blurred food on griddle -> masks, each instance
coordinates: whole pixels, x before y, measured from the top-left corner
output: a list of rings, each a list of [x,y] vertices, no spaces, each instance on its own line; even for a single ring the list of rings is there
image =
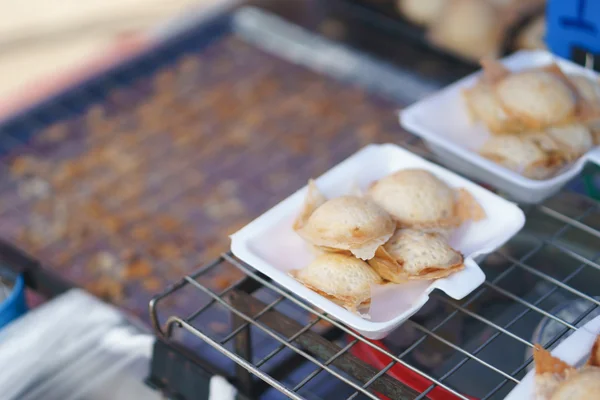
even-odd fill
[[[357,2],[370,7],[378,12],[394,19],[399,23],[414,28],[413,37],[417,36],[430,45],[442,51],[469,62],[477,62],[483,57],[495,58],[517,49],[544,49],[545,22],[544,13],[546,1],[542,0],[371,0],[357,0]]]

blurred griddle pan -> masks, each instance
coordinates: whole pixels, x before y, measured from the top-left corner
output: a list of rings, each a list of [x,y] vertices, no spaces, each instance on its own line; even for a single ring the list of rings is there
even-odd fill
[[[429,88],[440,87],[473,71],[474,67],[458,62],[450,57],[444,57],[424,46],[413,46],[411,42],[401,41],[387,32],[373,27],[358,20],[345,1],[290,0],[285,2],[273,1],[251,1],[240,5],[251,5],[280,17],[313,33],[321,34],[324,24],[333,20],[341,23],[344,28],[344,34],[334,39],[339,43],[383,60],[402,71],[414,74],[415,81],[421,81]],[[22,140],[28,141],[39,129],[60,119],[77,117],[88,105],[81,101],[81,93],[90,89],[100,96],[108,90],[104,84],[109,76],[112,81],[123,84],[121,77],[135,75],[135,69],[143,68],[149,73],[148,66],[152,64],[152,69],[168,64],[183,42],[189,42],[190,38],[201,35],[203,39],[198,38],[195,46],[200,46],[202,41],[211,42],[228,31],[221,19],[214,21],[203,21],[202,27],[195,27],[170,39],[165,43],[115,68],[99,77],[94,77],[50,99],[44,101],[3,122],[0,126],[0,131],[12,135],[19,135]],[[60,293],[70,286],[70,282],[42,267],[39,262],[5,243],[1,243],[0,259],[19,272],[24,272],[29,285],[50,296]],[[69,108],[60,107],[56,108],[57,103],[68,104]],[[2,148],[0,153],[5,154],[12,149]],[[166,56],[165,48],[171,54]],[[56,113],[57,108],[63,113]]]

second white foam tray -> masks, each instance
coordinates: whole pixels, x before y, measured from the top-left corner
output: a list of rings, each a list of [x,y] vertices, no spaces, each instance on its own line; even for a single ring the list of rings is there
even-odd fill
[[[526,203],[536,203],[542,201],[558,191],[571,179],[580,173],[586,161],[600,165],[600,148],[594,148],[574,163],[561,170],[559,174],[544,180],[535,180],[527,178],[479,155],[477,151],[491,135],[482,124],[472,124],[469,120],[468,114],[461,94],[463,89],[471,87],[479,77],[479,73],[475,73],[414,104],[400,112],[400,122],[405,129],[423,139],[431,151],[446,165],[468,176],[489,184],[510,194],[515,200]],[[567,60],[561,59],[546,51],[521,51],[500,60],[509,70],[516,71],[549,65],[555,62],[565,73],[585,75],[593,79],[598,79],[598,74]]]

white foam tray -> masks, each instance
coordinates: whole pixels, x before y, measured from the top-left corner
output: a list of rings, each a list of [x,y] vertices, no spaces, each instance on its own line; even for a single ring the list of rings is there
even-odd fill
[[[514,204],[471,182],[396,145],[386,144],[367,146],[315,180],[317,185],[329,198],[355,192],[357,183],[361,189],[366,189],[370,183],[400,169],[419,168],[428,170],[453,187],[467,189],[482,206],[487,214],[487,219],[473,223],[464,224],[452,238],[452,244],[465,255],[465,269],[446,278],[433,281],[419,281],[406,284],[388,286],[385,290],[377,290],[373,295],[369,320],[354,314],[307,288],[288,275],[289,270],[305,268],[314,256],[308,249],[305,242],[292,229],[293,221],[302,206],[307,188],[301,189],[231,236],[233,253],[239,258],[274,280],[278,284],[371,339],[382,338],[415,313],[426,303],[432,290],[439,289],[455,299],[461,299],[483,283],[485,276],[474,260],[476,256],[491,252],[503,244],[523,227],[525,219],[523,212]]]
[[[422,138],[433,153],[446,165],[473,178],[480,180],[506,192],[519,202],[530,203],[537,203],[556,193],[571,179],[580,173],[586,161],[600,164],[600,148],[594,148],[576,162],[565,168],[557,175],[545,180],[535,180],[524,177],[479,155],[478,150],[491,135],[482,123],[475,124],[471,123],[461,94],[462,90],[473,85],[480,74],[479,72],[458,81],[439,92],[416,103],[400,112],[400,120],[403,127],[413,134]],[[521,51],[500,60],[506,67],[515,71],[547,65],[556,62],[565,73],[579,73],[598,79],[597,74],[565,59],[559,58],[546,51]]]
[[[571,365],[579,367],[586,362],[590,354],[593,345],[597,337],[600,333],[600,317],[597,317],[573,333],[556,347],[552,352],[553,355]],[[508,395],[504,400],[534,400],[534,386],[535,370],[531,370],[525,377]]]

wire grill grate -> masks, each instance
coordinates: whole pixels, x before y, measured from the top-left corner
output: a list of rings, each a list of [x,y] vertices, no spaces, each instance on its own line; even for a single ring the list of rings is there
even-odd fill
[[[543,339],[543,346],[552,347],[600,310],[593,282],[600,280],[600,267],[595,250],[600,239],[600,216],[597,202],[564,191],[539,207],[529,207],[527,227],[500,250],[479,261],[489,278],[480,289],[459,303],[436,293],[431,298],[441,309],[429,313],[439,316],[436,321],[417,315],[403,326],[410,326],[416,333],[410,343],[405,343],[401,351],[393,350],[393,343],[382,347],[381,342],[371,342],[297,299],[228,253],[155,298],[150,307],[156,330],[169,338],[177,337],[176,331],[183,330],[202,340],[291,398],[313,398],[315,388],[310,384],[321,375],[333,377],[344,389],[336,389],[337,398],[378,398],[378,393],[394,399],[447,398],[500,399],[521,380],[533,360],[527,351],[533,347],[533,329],[538,323],[554,324],[556,333]],[[164,321],[160,315],[160,303],[188,286],[202,293],[207,300],[200,310],[188,316],[171,315]],[[201,275],[225,265],[234,265],[246,278],[218,293],[201,284]],[[217,303],[235,323],[219,336],[195,320],[205,308]],[[406,371],[411,371],[426,379],[417,392],[400,384],[389,373],[399,365]],[[297,365],[310,365],[301,376],[292,378],[276,375],[286,360],[274,365],[271,361],[284,352]],[[368,348],[381,353],[388,361],[375,369],[354,356],[359,345],[361,352]],[[574,301],[585,302],[582,312],[568,315],[554,312],[557,304]],[[267,336],[270,343],[263,354],[253,354],[261,348],[253,342],[252,336]],[[476,368],[483,381],[477,385],[465,383],[464,375]],[[348,340],[327,341],[320,336],[326,331],[336,331]],[[428,352],[438,365],[431,367],[421,360]],[[458,334],[449,328],[455,319],[462,320]],[[518,357],[502,361],[502,352],[517,353]],[[265,292],[270,294],[267,300],[260,300]],[[503,310],[488,310],[493,304]],[[247,394],[253,390],[249,383]]]

